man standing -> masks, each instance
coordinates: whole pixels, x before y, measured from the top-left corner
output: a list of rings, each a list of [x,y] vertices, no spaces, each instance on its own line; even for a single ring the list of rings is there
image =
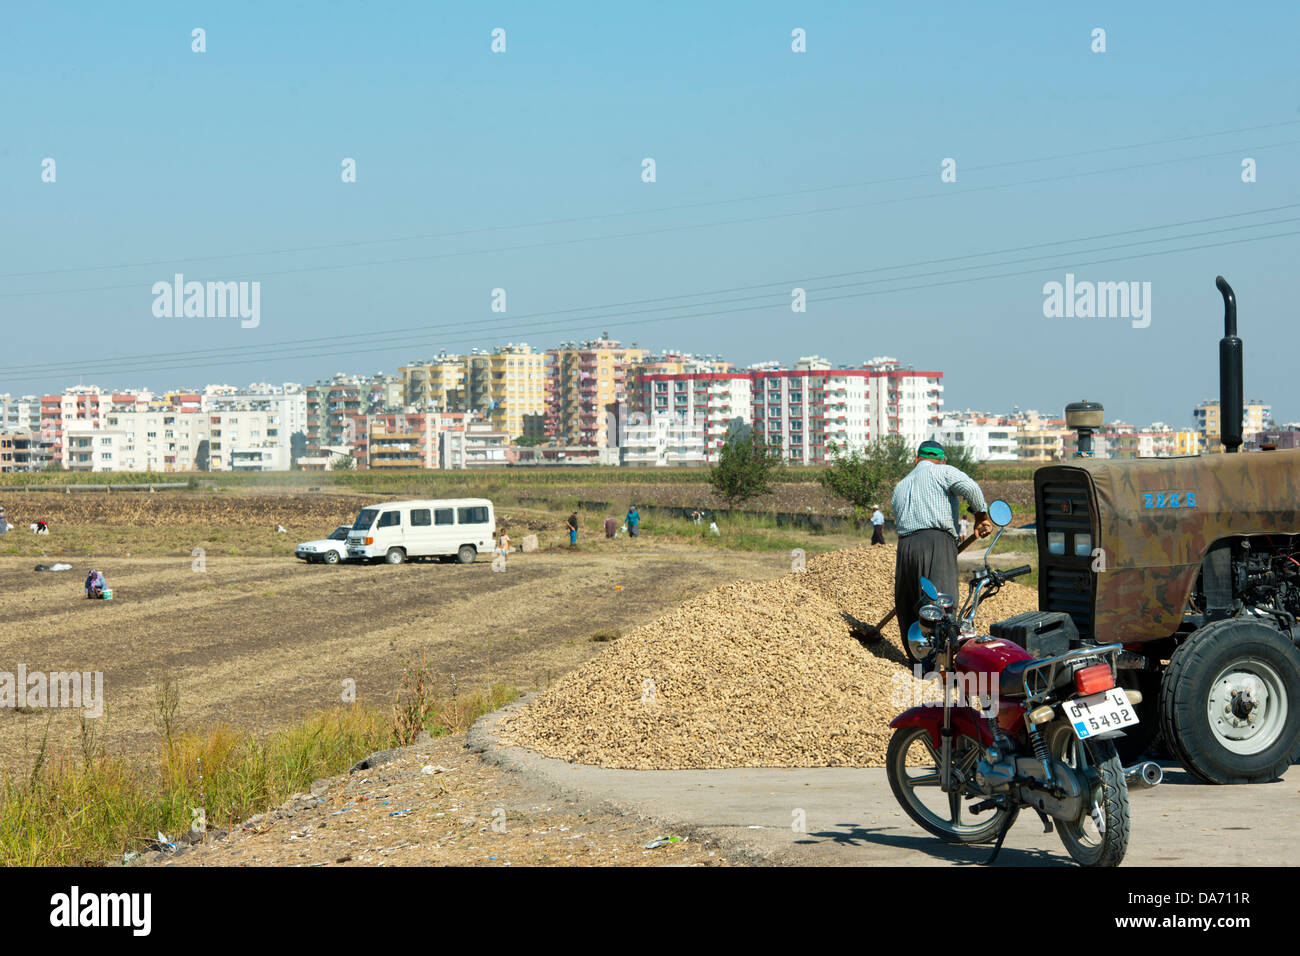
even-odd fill
[[[959,516],[959,497],[965,499],[975,514],[975,531],[982,538],[992,533],[993,525],[986,514],[987,506],[978,484],[963,472],[945,463],[945,451],[937,441],[925,441],[919,446],[914,468],[895,488],[892,503],[899,538],[895,577],[895,604],[904,647],[910,625],[917,620],[922,597],[920,578],[926,576],[940,592],[958,597],[957,539]]]
[[[870,519],[873,529],[871,543],[873,546],[878,544],[882,545],[886,543],[883,533],[883,526],[886,520],[878,504],[873,506],[874,509]]]
[[[578,510],[574,509],[572,513],[566,521],[566,525],[569,531],[570,539],[570,546],[575,547],[577,542],[578,530]]]

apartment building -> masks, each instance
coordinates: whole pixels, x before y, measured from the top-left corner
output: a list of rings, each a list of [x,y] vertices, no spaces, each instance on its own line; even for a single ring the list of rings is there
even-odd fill
[[[442,411],[464,411],[467,399],[467,366],[463,356],[441,352],[438,357],[400,367],[398,371],[403,382],[404,404],[419,409],[432,409]]]
[[[752,377],[746,373],[710,372],[688,372],[675,374],[654,374],[643,376],[637,401],[628,403],[630,410],[651,419],[681,419],[684,428],[692,431],[698,427],[703,441],[704,461],[713,463],[731,428],[737,423],[750,424],[752,412]]]
[[[468,358],[466,410],[477,410],[490,420],[494,429],[504,432],[513,439],[524,436],[537,437],[545,433],[545,420],[547,409],[547,370],[546,355],[536,351],[525,343],[511,344],[489,352],[473,352]]]
[[[1222,430],[1219,399],[1203,401],[1193,409],[1193,416],[1203,449],[1209,453],[1222,452]],[[1242,438],[1262,432],[1272,425],[1272,406],[1255,399],[1250,399],[1243,404]]]
[[[23,473],[43,470],[53,459],[52,449],[49,443],[42,441],[38,430],[24,429],[0,429],[0,473]]]
[[[1014,461],[1018,459],[1018,426],[1016,422],[1002,417],[969,412],[957,417],[945,417],[929,436],[945,445],[960,446],[968,450],[977,461]]]
[[[672,467],[699,466],[707,464],[704,421],[688,412],[675,413],[661,412],[648,415],[641,412],[631,412],[618,417],[617,425],[619,464],[629,466]]]
[[[751,425],[769,444],[780,449],[781,457],[792,464],[820,464],[831,459],[830,445],[845,453],[863,449],[871,440],[870,386],[873,373],[863,370],[804,369],[754,372],[752,376]]]
[[[34,395],[15,397],[4,393],[0,398],[0,430],[11,431],[30,431],[39,433],[41,426],[41,398]]]
[[[465,469],[506,465],[511,462],[510,438],[506,433],[496,430],[488,423],[467,421],[462,428],[444,430],[439,433],[441,467],[448,469]]]
[[[579,343],[567,343],[564,347],[548,351],[547,405],[546,434],[556,440],[570,444],[603,447],[610,446],[606,409],[627,398],[627,376],[629,367],[644,359],[647,350],[624,346],[604,335],[601,339]]]
[[[366,416],[366,425],[362,433],[366,435],[365,446],[357,448],[356,461],[374,469],[391,469],[412,468],[435,469],[440,468],[439,423],[439,412],[385,413]]]
[[[909,445],[919,445],[942,419],[943,395],[942,372],[917,370],[903,367],[896,358],[889,357],[875,357],[862,366],[871,373],[869,399],[871,414],[869,433],[874,439],[890,435],[901,435]]]
[[[327,446],[334,447],[354,444],[356,438],[355,419],[369,410],[369,389],[364,379],[340,374],[326,382],[319,382],[306,388],[306,445],[308,455],[318,455],[320,449]]]

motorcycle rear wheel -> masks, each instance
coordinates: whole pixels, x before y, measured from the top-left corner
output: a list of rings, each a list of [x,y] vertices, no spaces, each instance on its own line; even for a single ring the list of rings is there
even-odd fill
[[[1058,722],[1049,732],[1049,744],[1054,758],[1077,770],[1084,762],[1096,778],[1092,796],[1078,819],[1071,821],[1055,820],[1056,829],[1068,853],[1080,866],[1097,867],[1111,867],[1120,865],[1126,853],[1131,826],[1129,797],[1126,777],[1113,740],[1079,740],[1068,725]],[[1094,801],[1100,811],[1105,831],[1099,829],[1091,811]]]
[[[953,770],[965,781],[960,792],[943,793],[939,785],[939,754],[932,744],[928,729],[920,727],[905,727],[897,730],[891,738],[886,757],[886,770],[891,789],[900,805],[910,818],[928,832],[950,844],[974,844],[991,842],[1014,823],[1018,809],[987,811],[977,817],[963,806],[963,801],[977,802],[986,798],[974,786],[975,767],[984,752],[978,742],[969,736],[953,736]],[[933,761],[923,766],[908,766],[909,755]]]

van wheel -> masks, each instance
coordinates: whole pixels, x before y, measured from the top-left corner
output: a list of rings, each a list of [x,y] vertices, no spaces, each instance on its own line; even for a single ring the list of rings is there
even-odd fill
[[[393,565],[399,565],[403,563],[406,557],[404,551],[399,548],[390,548],[386,554],[385,559],[386,563]]]
[[[1161,729],[1166,745],[1187,771],[1209,784],[1232,784],[1271,781],[1280,776],[1300,754],[1300,656],[1291,642],[1275,629],[1255,621],[1223,620],[1197,630],[1174,652],[1162,683],[1159,701]]]
[[[475,547],[471,545],[464,545],[460,547],[457,556],[458,563],[465,564],[474,563],[477,553]]]
[[[334,551],[329,551],[325,553],[323,560],[324,563],[332,565],[339,563],[339,554]]]

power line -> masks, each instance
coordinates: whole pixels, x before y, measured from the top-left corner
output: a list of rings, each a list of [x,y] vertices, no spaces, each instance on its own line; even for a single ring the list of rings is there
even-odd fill
[[[547,227],[631,216],[649,215],[745,202],[766,200],[934,178],[932,173],[921,173],[843,184],[838,184],[651,208],[644,210],[629,210],[537,221],[512,225],[482,227],[438,233],[350,241],[254,252],[231,253],[192,257],[159,259],[138,262],[7,273],[0,273],[0,279],[148,267],[189,262],[204,262],[359,247],[363,246],[459,237],[487,232]],[[1298,125],[1300,119],[1273,123],[1093,149],[965,167],[967,172],[979,172],[1020,165],[1028,165],[1218,137]]]
[[[645,230],[563,239],[556,239],[484,249],[463,250],[389,259],[256,271],[259,277],[280,276],[427,262],[444,259],[522,251],[643,237],[699,229],[741,225],[834,212],[841,212],[919,200],[946,198],[1121,172],[1239,154],[1244,150],[1255,152],[1300,144],[1300,139],[1271,144],[1242,147],[1237,149],[1018,181],[1011,183],[966,186],[958,189],[942,188],[935,192],[856,203],[702,223],[674,225]],[[19,298],[140,289],[140,282],[107,286],[11,292],[0,292],[0,298]]]
[[[1066,268],[1074,268],[1237,245],[1253,242],[1300,236],[1300,229],[1266,236],[1248,237],[1240,239],[1089,261],[1069,261],[1050,266],[1042,266],[1024,270],[980,276],[974,276],[909,286],[847,293],[841,295],[820,297],[816,301],[827,302],[890,294],[907,291],[926,290],[951,285],[1027,275]],[[709,311],[683,315],[664,316],[628,321],[620,324],[636,326],[696,318],[712,318],[717,316],[758,311],[774,306],[770,304]],[[375,352],[391,351],[398,346],[385,345],[368,348],[325,352],[295,356],[300,359],[323,358],[341,354],[365,354]],[[140,372],[211,367],[211,363],[201,362],[185,365],[164,365],[155,369],[141,368],[132,371]],[[536,331],[558,333],[580,332],[589,326],[553,327]],[[243,359],[246,364],[282,360],[274,357]],[[454,345],[472,343],[473,339],[444,343]],[[774,305],[787,305],[786,299]],[[12,381],[36,381],[29,378]],[[911,276],[893,281],[907,281]]]
[[[605,310],[657,303],[673,299],[726,295],[780,286],[782,296],[793,285],[914,268],[1037,249],[1207,223],[1300,207],[1300,202],[1270,208],[1069,239],[1045,242],[995,251],[942,258],[721,289],[608,304],[528,313],[511,320],[552,317],[592,311],[603,313],[585,318],[594,323],[650,312],[728,304],[766,297],[762,295],[708,302],[690,302],[614,313]],[[297,358],[291,353],[303,348],[317,348],[325,342],[362,341],[409,332],[422,333],[421,341],[439,338],[431,334],[436,330],[454,332],[473,328],[487,335],[507,334],[505,330],[483,328],[482,322],[461,320],[442,324],[363,332],[333,337],[300,339],[257,345],[233,346],[212,350],[192,350],[80,361],[0,367],[0,373],[15,371],[54,373],[68,371],[85,371],[101,364],[107,370],[129,370],[140,362],[152,367],[157,359],[183,359],[191,356],[237,360],[247,351],[266,357]],[[834,289],[915,279],[972,270],[1027,263],[1067,255],[1081,255],[1155,243],[1179,241],[1225,231],[1262,228],[1300,220],[1289,218],[1251,223],[1205,232],[1190,233],[995,263],[985,263],[908,276],[877,279],[826,287]],[[516,332],[530,326],[511,325]]]

